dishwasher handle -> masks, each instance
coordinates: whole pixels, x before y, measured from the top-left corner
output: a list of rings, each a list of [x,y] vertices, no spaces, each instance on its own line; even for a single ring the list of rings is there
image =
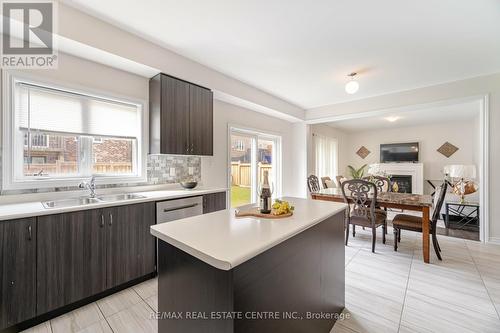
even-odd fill
[[[194,203],[194,204],[185,205],[183,206],[179,206],[171,208],[167,208],[163,209],[163,212],[170,212],[178,210],[186,209],[195,207],[199,205],[198,203]]]
[[[160,224],[161,223],[170,222],[176,220],[199,215],[203,214],[203,203],[202,196],[195,196],[197,197],[192,197],[170,200],[159,202],[156,203],[156,223]]]

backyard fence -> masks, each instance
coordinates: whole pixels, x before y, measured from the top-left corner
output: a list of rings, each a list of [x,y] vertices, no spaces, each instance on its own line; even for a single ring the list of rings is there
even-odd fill
[[[251,185],[251,174],[252,172],[250,163],[231,162],[231,181],[233,186],[250,187]],[[258,169],[258,181],[259,185],[262,182],[264,174],[266,170],[271,174],[272,170],[272,164],[266,164],[259,162],[257,167]]]
[[[37,173],[41,171],[42,175],[61,174],[74,174],[78,173],[78,164],[75,162],[70,162],[56,161],[55,163],[39,164],[35,164],[25,165],[24,172],[25,175],[32,175]],[[120,174],[132,172],[132,163],[122,163],[124,162],[116,163],[107,162],[105,163],[95,163],[94,165],[93,172],[97,174],[102,173]]]

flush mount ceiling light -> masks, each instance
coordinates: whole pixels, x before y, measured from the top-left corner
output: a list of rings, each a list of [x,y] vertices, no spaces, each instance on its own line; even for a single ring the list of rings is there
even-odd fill
[[[345,91],[349,94],[355,94],[359,89],[359,83],[353,78],[358,74],[355,72],[348,74],[348,77],[350,77],[350,81],[345,85]]]
[[[398,116],[391,116],[387,117],[384,119],[390,122],[394,122],[400,119],[400,117]]]

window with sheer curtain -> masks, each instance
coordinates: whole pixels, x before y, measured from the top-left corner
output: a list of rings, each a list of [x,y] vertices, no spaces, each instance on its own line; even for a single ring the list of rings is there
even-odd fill
[[[338,143],[336,139],[329,137],[316,134],[313,134],[313,142],[315,154],[315,175],[319,178],[329,176],[333,181],[337,175],[338,171]]]
[[[23,188],[22,183],[30,183],[42,186],[50,182],[50,186],[65,185],[64,180],[75,182],[75,178],[83,178],[93,176],[100,177],[108,183],[125,181],[143,177],[144,170],[141,155],[143,136],[142,104],[88,94],[83,92],[38,84],[21,80],[13,80],[11,85],[12,111],[9,117],[12,147],[11,151],[12,163],[8,165],[7,184],[18,184],[17,188]]]

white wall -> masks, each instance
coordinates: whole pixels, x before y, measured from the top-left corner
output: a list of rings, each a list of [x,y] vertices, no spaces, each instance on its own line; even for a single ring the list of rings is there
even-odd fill
[[[219,93],[223,93],[264,110],[270,110],[299,119],[305,118],[304,110],[288,102],[263,91],[182,56],[100,19],[84,13],[61,2],[58,9],[58,34],[63,38],[80,43],[87,47],[106,52],[121,57],[157,70],[210,88]],[[214,101],[214,157],[203,158],[202,167],[202,181],[209,186],[227,186],[227,126],[228,122],[272,132],[282,135],[283,173],[283,195],[303,195],[302,187],[305,186],[305,177],[293,177],[302,166],[295,167],[292,152],[292,142],[295,142],[294,148],[307,141],[300,128],[307,129],[308,125],[300,124],[293,127],[292,123],[218,101]],[[149,79],[60,53],[59,70],[34,70],[33,74],[46,76],[53,79],[115,93],[147,100]],[[295,150],[296,156],[303,154],[303,161],[307,160],[306,149]],[[301,138],[294,139],[295,134]]]
[[[214,154],[210,157],[202,157],[202,181],[204,186],[224,187],[228,186],[228,124],[243,128],[255,129],[267,133],[278,135],[282,137],[282,190],[283,195],[293,195],[296,189],[295,186],[292,166],[296,158],[293,152],[293,124],[277,118],[266,116],[262,114],[230,104],[216,100],[214,100]]]
[[[479,128],[479,109],[476,116],[467,121],[452,122],[453,121],[416,126],[398,127],[390,129],[366,130],[358,132],[345,131],[322,124],[311,125],[311,141],[313,133],[337,139],[339,145],[338,170],[340,175],[348,176],[347,165],[358,167],[364,164],[380,163],[380,144],[404,142],[419,142],[420,146],[419,159],[424,165],[424,179],[439,180],[443,178],[442,169],[446,164],[469,164],[480,165],[479,142],[480,137]],[[455,154],[448,158],[436,151],[446,140],[460,148]],[[308,156],[310,168],[307,174],[314,174],[315,167],[314,149],[309,149]],[[363,145],[372,152],[364,159],[358,156],[356,152]],[[427,193],[431,189],[424,185]]]
[[[292,151],[292,158],[291,163],[289,166],[293,173],[292,177],[290,180],[293,187],[293,192],[289,195],[306,198],[308,195],[307,181],[308,171],[312,167],[308,158],[308,154],[312,149],[312,144],[310,126],[304,123],[294,123],[293,126]]]
[[[150,67],[160,71],[201,85],[278,112],[290,116],[300,119],[304,119],[304,110],[288,102],[256,88],[173,52],[102,20],[86,14],[79,10],[59,2],[58,13],[58,34],[64,38],[116,55]]]
[[[62,53],[58,54],[58,68],[49,70],[17,70],[15,72],[24,73],[50,81],[56,82],[62,85],[67,84],[92,90],[110,93],[116,96],[122,96],[127,98],[138,99],[147,102],[149,97],[149,79],[124,71],[81,58]]]
[[[292,123],[233,105],[214,100],[214,157],[202,157],[202,181],[205,186],[227,187],[227,127],[229,123],[241,127],[252,128],[282,136],[282,155],[283,163],[282,186],[284,195],[295,195],[295,186],[293,173],[295,170],[293,166],[295,160],[292,153],[294,132]],[[113,68],[91,61],[65,54],[60,53],[58,70],[24,70],[19,72],[61,84],[67,84],[97,91],[105,91],[114,95],[143,100],[148,103],[149,79],[127,72]],[[296,150],[295,154],[301,153]]]
[[[479,139],[479,129],[474,125],[480,114],[468,121],[435,123],[426,125],[388,129],[372,130],[353,133],[351,132],[347,133],[346,140],[347,153],[340,170],[345,173],[348,165],[359,167],[364,164],[380,163],[380,144],[407,142],[419,142],[419,160],[424,166],[424,180],[442,180],[444,176],[442,172],[444,166],[448,164],[473,164],[478,167],[480,163],[476,144]],[[459,148],[457,152],[448,158],[436,151],[446,140]],[[358,156],[356,152],[362,145],[372,152],[364,159]]]
[[[489,235],[491,241],[500,242],[500,205],[496,204],[500,199],[500,192],[496,190],[500,185],[500,174],[495,170],[500,170],[500,131],[497,130],[500,126],[500,74],[494,74],[474,78],[390,94],[344,103],[316,108],[306,111],[306,119],[311,122],[325,122],[339,116],[358,113],[367,113],[378,110],[397,110],[401,108],[411,108],[415,106],[445,102],[449,100],[461,100],[488,96],[486,107],[489,111],[489,127],[487,131],[489,135],[489,149],[488,153],[489,165],[489,200],[487,204],[489,208]],[[485,171],[480,169],[480,173]]]

